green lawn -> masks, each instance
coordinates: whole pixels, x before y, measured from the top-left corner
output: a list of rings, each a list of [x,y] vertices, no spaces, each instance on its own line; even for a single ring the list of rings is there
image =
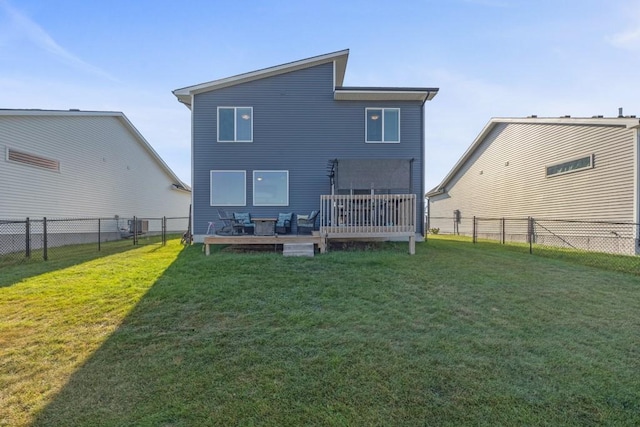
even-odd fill
[[[389,244],[363,251],[336,251],[310,258],[286,258],[276,252],[240,253],[216,250],[206,258],[198,245],[184,249],[174,240],[165,247],[147,246],[86,261],[13,266],[0,269],[0,425],[86,426],[375,425],[550,425],[640,425],[640,287],[638,276],[520,252],[496,245],[477,245],[438,238],[416,245],[416,256],[406,255],[406,243]]]

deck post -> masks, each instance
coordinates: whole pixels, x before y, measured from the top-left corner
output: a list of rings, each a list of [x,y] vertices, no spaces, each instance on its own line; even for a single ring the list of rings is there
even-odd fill
[[[409,236],[409,254],[411,255],[415,255],[415,235],[411,235],[413,236]]]

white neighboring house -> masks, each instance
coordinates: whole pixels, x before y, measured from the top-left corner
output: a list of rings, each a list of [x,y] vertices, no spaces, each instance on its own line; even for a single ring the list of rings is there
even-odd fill
[[[178,178],[122,112],[23,110],[0,110],[0,149],[4,158],[0,162],[0,219],[49,218],[83,218],[172,217],[188,217],[192,189]]]
[[[463,222],[459,230],[469,231],[469,218],[522,218],[531,217],[551,219],[640,223],[640,139],[639,135],[640,121],[634,116],[623,116],[608,118],[600,116],[589,118],[562,117],[558,118],[492,118],[461,158],[438,186],[427,193],[430,228],[449,229],[454,222]]]

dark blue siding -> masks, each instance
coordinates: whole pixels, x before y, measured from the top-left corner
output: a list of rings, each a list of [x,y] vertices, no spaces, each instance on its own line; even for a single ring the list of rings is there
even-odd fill
[[[412,184],[418,199],[418,219],[422,218],[423,178],[423,111],[421,102],[369,102],[337,101],[333,100],[333,64],[330,63],[196,95],[193,104],[193,166],[194,234],[205,234],[209,222],[217,218],[217,207],[210,207],[209,170],[247,170],[247,207],[224,207],[229,211],[247,211],[257,216],[275,216],[279,212],[292,212],[303,214],[319,208],[320,194],[330,194],[330,185],[326,170],[328,160],[338,158],[414,158]],[[289,207],[253,207],[252,178],[253,170],[289,170]],[[217,106],[253,106],[253,143],[218,143],[216,130]],[[397,144],[365,144],[365,111],[366,107],[401,107],[401,142]],[[418,231],[423,231],[420,219]]]

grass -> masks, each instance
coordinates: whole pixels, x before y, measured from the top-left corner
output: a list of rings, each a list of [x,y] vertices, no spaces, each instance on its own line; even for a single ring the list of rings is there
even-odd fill
[[[564,260],[568,262],[585,266],[614,271],[629,273],[640,276],[640,256],[624,255],[613,254],[574,249],[564,248],[534,244],[531,249],[533,255],[543,257],[551,258],[557,260]],[[500,247],[504,250],[509,250],[524,253],[528,253],[530,248],[528,243],[509,242],[505,245],[501,245],[494,240],[489,240],[479,239],[476,245],[480,248],[492,248],[496,250],[496,246]],[[472,237],[468,236],[452,235],[429,235],[429,240],[445,240],[472,243]]]
[[[640,374],[637,368],[640,294],[637,276],[509,250],[499,245],[478,246],[439,238],[417,245],[415,256],[406,255],[406,243],[390,244],[364,251],[338,251],[313,258],[286,258],[276,253],[232,253],[219,249],[206,258],[197,245],[184,250],[175,240],[165,247],[150,246],[33,274],[24,265],[3,269],[0,293],[0,425],[122,426],[295,425],[640,425]]]

